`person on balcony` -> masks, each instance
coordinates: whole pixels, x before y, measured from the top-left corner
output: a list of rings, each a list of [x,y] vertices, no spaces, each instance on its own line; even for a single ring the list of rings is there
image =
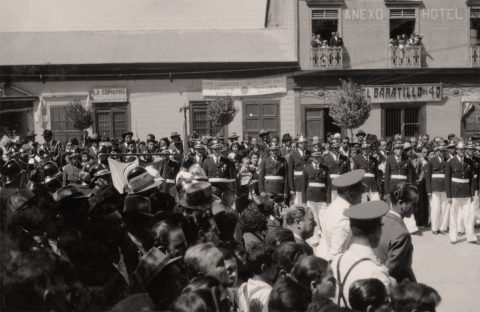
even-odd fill
[[[311,44],[313,48],[317,48],[322,46],[322,42],[321,35],[319,34],[313,34],[312,37]]]
[[[332,35],[329,42],[329,46],[332,47],[342,47],[343,45],[343,40],[340,36],[339,38],[338,32],[332,32]]]

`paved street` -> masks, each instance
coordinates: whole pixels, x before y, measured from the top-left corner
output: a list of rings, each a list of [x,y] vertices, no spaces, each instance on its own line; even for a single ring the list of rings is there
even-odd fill
[[[456,245],[451,245],[447,236],[443,235],[432,235],[431,232],[424,232],[422,236],[413,235],[414,250],[413,267],[419,282],[422,282],[433,287],[439,292],[442,297],[442,303],[437,311],[442,312],[475,312],[480,311],[480,246],[466,243],[465,235]],[[480,236],[480,230],[477,230],[477,236]]]

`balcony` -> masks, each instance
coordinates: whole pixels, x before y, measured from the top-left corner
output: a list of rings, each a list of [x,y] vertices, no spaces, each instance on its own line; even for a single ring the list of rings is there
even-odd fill
[[[422,46],[406,46],[402,48],[397,47],[392,45],[389,50],[390,68],[421,68],[422,58]]]
[[[311,69],[342,69],[343,65],[343,47],[311,47]]]
[[[480,67],[480,46],[473,46],[475,47],[471,47],[471,66],[474,67]]]

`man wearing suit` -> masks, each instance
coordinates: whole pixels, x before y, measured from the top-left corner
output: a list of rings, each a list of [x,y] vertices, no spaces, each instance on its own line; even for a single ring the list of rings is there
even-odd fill
[[[288,174],[287,161],[278,154],[280,153],[278,144],[272,143],[269,147],[269,156],[262,160],[259,167],[260,170],[259,175],[258,184],[260,195],[263,197],[270,195],[270,197],[277,197],[277,199],[281,197],[284,199],[287,198],[289,189],[288,184]]]
[[[398,284],[406,279],[412,282],[417,282],[412,267],[413,246],[411,236],[403,220],[412,216],[415,210],[418,199],[418,189],[411,184],[402,182],[396,185],[391,192],[391,206],[390,210],[382,219],[382,232],[379,244],[375,252],[381,263],[387,267],[390,276],[394,277]]]
[[[181,167],[187,170],[193,165],[196,164],[202,166],[204,161],[206,158],[206,150],[205,145],[204,145],[199,141],[197,141],[194,146],[194,155],[190,155],[190,154],[185,156]]]
[[[364,201],[366,201],[367,194],[370,200],[380,200],[379,191],[379,187],[380,177],[378,168],[379,164],[378,159],[372,156],[370,150],[371,145],[364,141],[361,147],[362,153],[355,156],[353,161],[354,163],[353,170],[364,169],[366,173],[365,172],[363,183],[367,185],[368,189],[364,194]]]
[[[340,142],[334,141],[330,146],[330,151],[325,154],[323,158],[323,163],[329,167],[329,174],[332,181],[336,178],[345,173],[351,171],[349,158],[341,154],[339,150],[340,146]],[[332,186],[332,199],[331,197],[332,203],[336,199],[337,195],[336,189]]]
[[[445,172],[445,184],[447,200],[451,204],[450,211],[450,227],[449,234],[451,243],[456,244],[458,237],[458,216],[460,215],[464,223],[468,242],[474,244],[480,244],[478,241],[474,231],[474,216],[471,212],[471,204],[475,193],[473,181],[474,173],[474,166],[473,161],[465,157],[465,146],[463,141],[459,141],[456,147],[456,154],[451,160],[447,162]]]
[[[329,46],[332,47],[342,47],[343,45],[343,39],[340,37],[339,36],[337,32],[332,32],[332,35],[329,41]]]
[[[290,189],[290,194],[295,197],[294,201],[294,205],[297,206],[301,205],[303,201],[302,197],[304,185],[303,184],[303,170],[309,156],[306,147],[307,139],[303,136],[299,136],[297,143],[297,149],[291,153],[291,154],[288,158],[288,182]]]
[[[96,163],[98,159],[99,147],[100,138],[99,138],[98,134],[94,133],[96,134],[92,134],[88,139],[89,142],[91,142],[91,146],[88,149],[88,154]]]
[[[231,207],[234,201],[235,193],[235,179],[236,175],[235,164],[229,159],[221,154],[223,145],[220,141],[214,139],[211,143],[212,154],[203,161],[203,168],[212,186],[221,198],[223,202],[227,207]]]
[[[441,233],[446,235],[449,221],[449,206],[447,202],[445,190],[445,157],[446,147],[443,141],[439,146],[435,147],[435,151],[436,155],[429,160],[426,166],[425,171],[426,191],[428,195],[430,204],[430,210],[431,230],[434,235]]]

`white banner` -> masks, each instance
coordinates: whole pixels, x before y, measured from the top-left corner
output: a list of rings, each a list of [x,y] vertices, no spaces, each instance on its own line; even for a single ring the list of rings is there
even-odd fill
[[[287,93],[287,81],[286,77],[281,77],[279,78],[251,79],[233,80],[202,80],[202,93],[204,97],[213,96],[246,96],[263,95],[279,93]]]
[[[92,102],[100,103],[111,102],[126,102],[128,101],[127,90],[126,88],[96,88],[91,91],[91,94]]]
[[[443,91],[442,84],[400,84],[397,85],[363,86],[363,90],[366,96],[370,101],[372,103],[390,103],[413,102],[428,102],[441,101],[443,96]]]

